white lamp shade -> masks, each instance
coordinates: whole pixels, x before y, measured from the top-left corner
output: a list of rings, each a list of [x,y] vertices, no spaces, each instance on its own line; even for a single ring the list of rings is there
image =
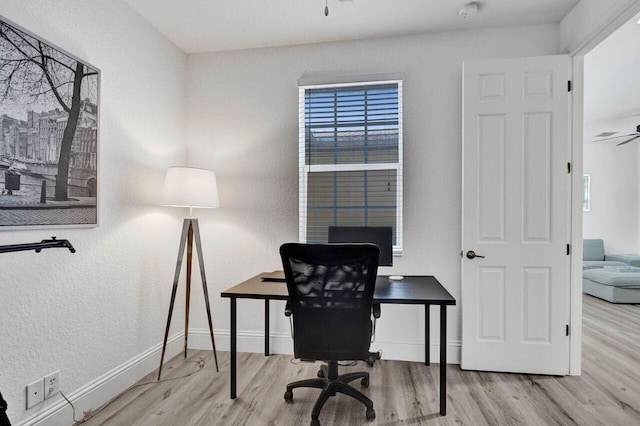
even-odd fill
[[[219,200],[215,173],[211,171],[203,169],[187,167],[171,167],[167,169],[162,198],[162,204],[168,206],[202,208],[215,208],[219,207]]]

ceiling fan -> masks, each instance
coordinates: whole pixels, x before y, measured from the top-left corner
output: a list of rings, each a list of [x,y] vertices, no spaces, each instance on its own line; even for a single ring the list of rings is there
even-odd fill
[[[327,16],[329,15],[329,10],[327,0],[325,0],[325,4],[324,15]],[[354,0],[339,0],[337,1],[344,2],[350,2]]]
[[[606,132],[596,135],[596,137],[605,137],[601,139],[594,140],[594,142],[601,142],[615,139],[624,138],[628,138],[620,142],[615,145],[618,146],[623,145],[640,138],[640,124],[636,128],[636,132],[634,133],[624,135],[610,136],[618,132]]]

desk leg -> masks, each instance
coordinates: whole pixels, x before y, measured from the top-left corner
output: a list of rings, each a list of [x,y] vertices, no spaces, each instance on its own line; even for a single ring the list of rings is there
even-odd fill
[[[446,416],[446,399],[447,397],[446,390],[447,347],[447,320],[446,305],[440,305],[440,413],[442,416]]]
[[[430,305],[425,303],[425,365],[430,366]]]
[[[269,322],[270,318],[269,303],[269,299],[266,299],[265,302],[265,356],[269,356],[270,355],[269,340],[269,332],[270,326]]]
[[[231,330],[230,332],[231,336],[230,353],[230,387],[231,399],[236,399],[236,366],[237,358],[236,354],[237,350],[237,342],[236,307],[236,302],[237,302],[235,297],[231,297],[230,301],[231,303],[230,326]]]

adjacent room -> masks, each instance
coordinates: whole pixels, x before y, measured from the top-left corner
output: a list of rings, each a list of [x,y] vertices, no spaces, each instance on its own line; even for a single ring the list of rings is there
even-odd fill
[[[602,247],[605,257],[600,260],[623,263],[617,266],[634,267],[640,265],[638,238],[638,169],[636,160],[638,156],[637,123],[640,111],[636,111],[635,100],[631,94],[640,81],[636,75],[640,54],[636,46],[640,36],[640,26],[637,15],[597,46],[585,56],[584,167],[585,202],[583,208],[583,236],[595,249],[595,244]],[[640,298],[633,298],[633,292],[622,298],[607,298],[605,294],[599,294],[594,286],[594,296],[599,296],[613,302],[640,302]],[[596,259],[586,249],[584,255]],[[604,265],[610,269],[616,268],[615,264]]]
[[[640,51],[637,47],[640,36],[639,16],[635,16],[585,55],[584,120],[584,177],[583,234],[584,238],[583,265],[583,322],[584,330],[583,369],[589,369],[588,364],[599,365],[603,363],[616,364],[633,361],[637,357],[638,349],[637,319],[640,314],[640,268],[638,221],[638,137],[639,114],[632,94],[640,82],[637,75],[640,64]],[[604,339],[603,345],[595,346],[588,342]]]
[[[0,425],[91,425],[454,424],[640,424],[640,359],[637,354],[640,320],[637,302],[618,304],[583,294],[583,239],[603,240],[603,255],[640,253],[638,142],[595,141],[620,134],[635,135],[640,118],[633,96],[637,78],[639,0],[426,0],[164,1],[150,0],[3,0],[0,10],[0,229]]]

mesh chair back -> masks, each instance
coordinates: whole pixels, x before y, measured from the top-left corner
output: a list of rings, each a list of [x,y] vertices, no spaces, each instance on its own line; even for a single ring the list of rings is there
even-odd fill
[[[379,248],[372,244],[323,244],[317,245],[288,243],[280,247],[293,318],[294,344],[295,358],[327,360],[360,360],[367,359],[371,336],[371,312],[378,264]]]

